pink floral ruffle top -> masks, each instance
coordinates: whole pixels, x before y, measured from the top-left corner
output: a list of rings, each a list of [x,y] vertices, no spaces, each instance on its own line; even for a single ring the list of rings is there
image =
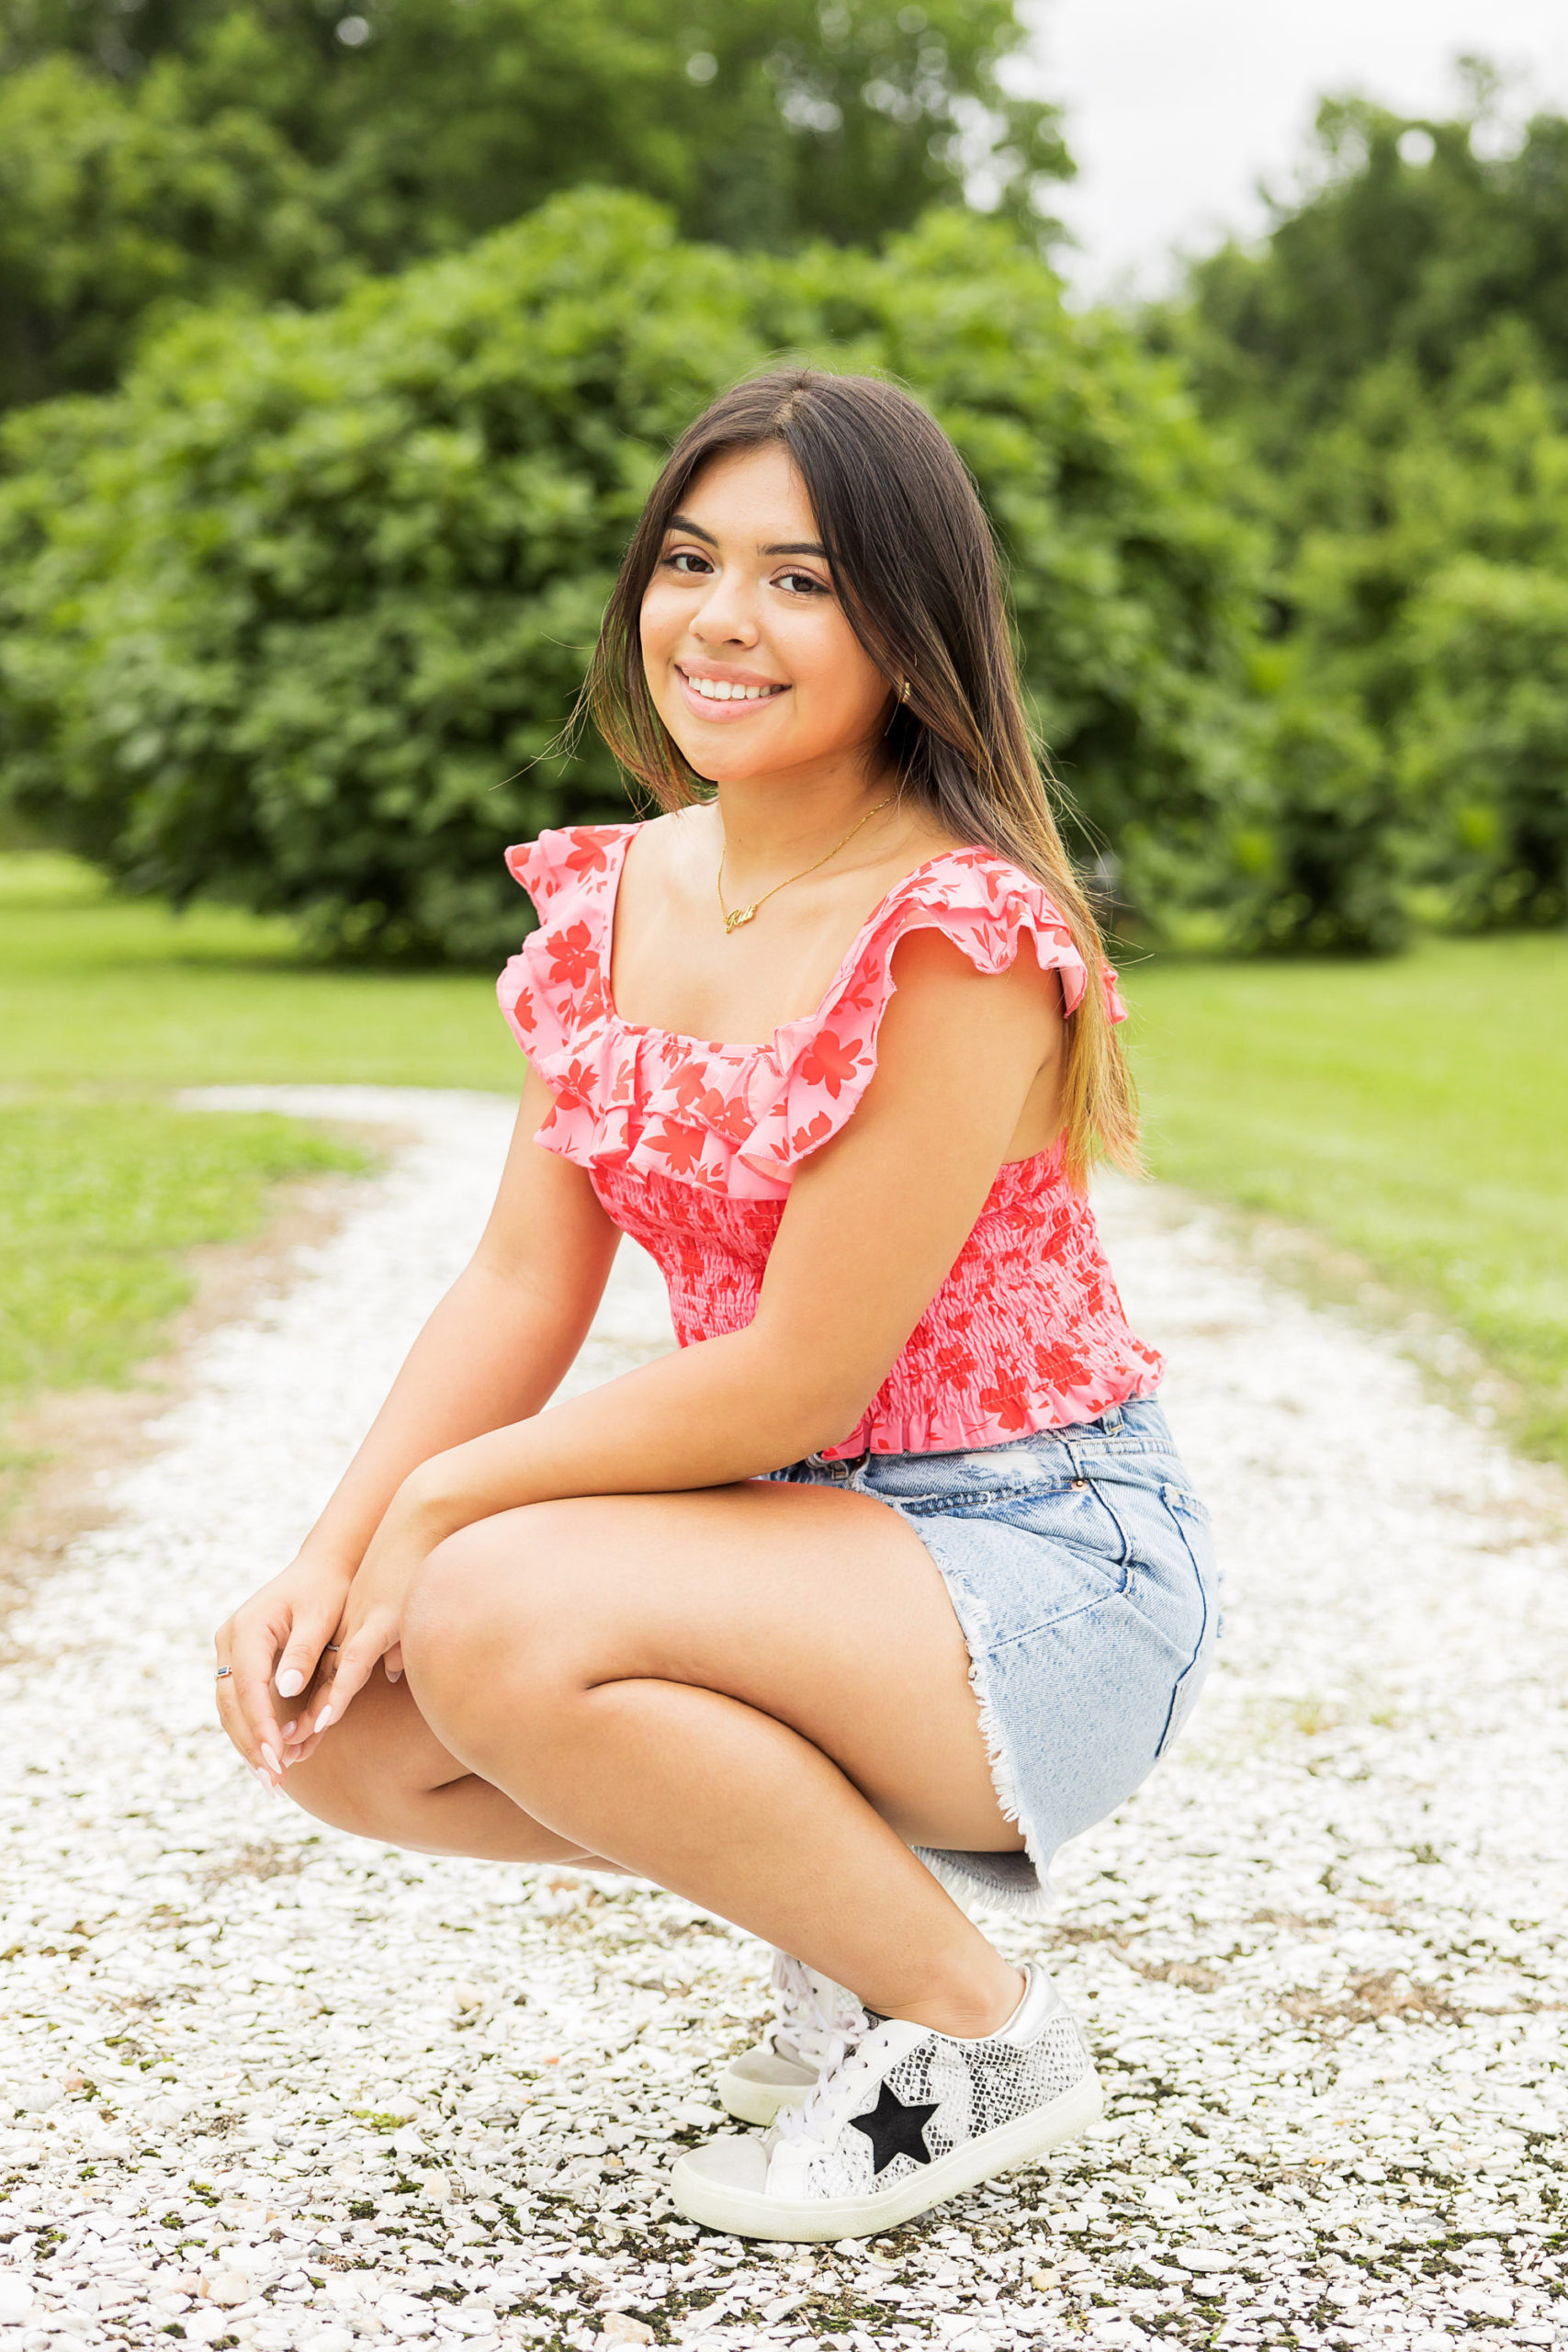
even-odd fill
[[[778,1028],[767,1046],[701,1041],[623,1021],[610,996],[612,933],[619,877],[635,824],[552,830],[506,853],[509,868],[533,899],[541,920],[498,981],[500,1004],[522,1047],[556,1098],[536,1140],[584,1168],[610,1217],[654,1256],[668,1283],[675,1330],[682,1345],[749,1325],[795,1166],[842,1129],[871,1081],[897,944],[911,929],[938,927],[984,973],[1010,967],[1027,936],[1043,971],[1057,971],[1068,1012],[1082,999],[1088,973],[1063,918],[1041,886],[996,853],[977,847],[943,853],[901,879],[865,921],[816,1010]],[[1084,1419],[1156,1388],[1163,1362],[1130,1332],[1087,1202],[1066,1180],[1058,1147],[1001,1168],[957,1260],[856,1429],[826,1455],[967,1450]],[[1108,974],[1112,1017],[1125,1015]]]

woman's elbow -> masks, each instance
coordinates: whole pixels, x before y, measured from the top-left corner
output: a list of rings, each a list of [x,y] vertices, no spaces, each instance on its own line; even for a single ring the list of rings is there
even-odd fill
[[[858,1428],[881,1385],[881,1376],[820,1360],[814,1362],[797,1357],[781,1363],[776,1356],[762,1368],[769,1406],[763,1416],[769,1429],[770,1451],[779,1453],[778,1467],[841,1443]]]

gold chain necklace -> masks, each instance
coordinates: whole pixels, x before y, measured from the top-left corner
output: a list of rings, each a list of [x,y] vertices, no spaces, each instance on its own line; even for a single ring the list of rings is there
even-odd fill
[[[870,819],[890,805],[895,796],[891,794],[866,813],[830,850],[811,865],[770,888],[750,903],[731,911],[726,908],[723,891],[723,876],[726,850],[722,850],[716,880],[718,899],[727,936],[754,918],[761,905],[779,890],[816,871],[841,851]]]

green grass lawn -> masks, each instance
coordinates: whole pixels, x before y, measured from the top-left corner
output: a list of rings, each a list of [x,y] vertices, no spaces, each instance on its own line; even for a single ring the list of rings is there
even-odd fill
[[[107,899],[90,871],[62,857],[0,854],[0,1082],[53,1086],[62,1082],[144,1089],[228,1082],[355,1082],[519,1090],[522,1060],[496,1007],[492,978],[474,973],[332,970],[301,964],[291,926],[225,909],[197,908],[181,916],[152,903]],[[518,891],[520,937],[527,902]]]
[[[1568,934],[1427,942],[1405,956],[1380,963],[1150,964],[1127,987],[1154,1172],[1218,1199],[1307,1225],[1364,1257],[1390,1284],[1461,1327],[1523,1393],[1523,1442],[1568,1464]]]
[[[131,1361],[178,1292],[180,1243],[254,1222],[271,1179],[329,1148],[293,1123],[174,1113],[158,1097],[176,1085],[224,1081],[335,1080],[516,1090],[521,1068],[484,973],[329,971],[301,964],[288,926],[209,908],[186,915],[105,899],[85,870],[54,857],[0,857],[0,1080],[22,1139],[0,1157],[0,1218],[9,1296],[38,1296],[11,1348],[20,1382],[99,1376]],[[1154,962],[1132,972],[1127,987],[1154,1171],[1217,1199],[1303,1223],[1368,1259],[1387,1281],[1465,1329],[1524,1393],[1528,1442],[1568,1464],[1568,1187],[1562,1171],[1568,1086],[1568,935],[1430,943],[1387,964]]]
[[[278,1117],[186,1112],[122,1093],[107,1099],[62,1092],[31,1095],[0,1090],[0,1400],[85,1383],[117,1385],[152,1350],[162,1323],[191,1295],[184,1254],[196,1243],[243,1238],[261,1224],[276,1181],[324,1170],[364,1167],[365,1155],[310,1125]]]

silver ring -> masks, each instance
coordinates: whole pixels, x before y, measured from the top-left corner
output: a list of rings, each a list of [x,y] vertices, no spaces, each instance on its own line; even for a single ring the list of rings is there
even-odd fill
[[[232,1670],[230,1666],[220,1666],[216,1670],[215,1679],[222,1679],[231,1676]]]
[[[336,1652],[341,1649],[342,1645],[335,1643],[327,1643],[323,1645],[325,1650]]]

